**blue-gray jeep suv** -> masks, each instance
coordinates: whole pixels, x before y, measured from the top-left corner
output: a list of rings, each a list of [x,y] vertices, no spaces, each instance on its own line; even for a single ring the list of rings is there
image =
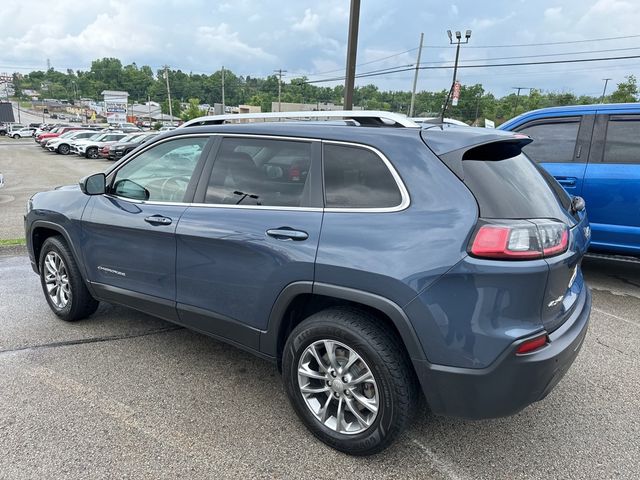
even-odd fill
[[[569,197],[553,178],[520,152],[531,139],[521,134],[447,125],[428,125],[423,128],[407,120],[389,121],[362,112],[345,122],[269,122],[222,125],[213,120],[164,134],[136,149],[105,172],[86,177],[79,184],[36,194],[29,200],[25,223],[28,252],[50,308],[63,320],[75,321],[94,313],[100,300],[129,306],[223,340],[278,364],[286,390],[297,415],[316,436],[336,449],[359,455],[375,453],[389,445],[407,425],[422,392],[433,413],[471,418],[507,416],[546,396],[575,360],[587,330],[591,300],[581,272],[581,260],[589,244],[590,231],[582,199]]]

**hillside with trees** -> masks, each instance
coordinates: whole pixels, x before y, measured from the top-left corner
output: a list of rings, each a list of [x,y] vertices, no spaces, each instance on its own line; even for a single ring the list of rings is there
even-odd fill
[[[163,112],[169,113],[164,70],[153,71],[150,66],[124,65],[117,58],[102,58],[92,62],[89,71],[67,69],[65,73],[52,69],[45,71],[34,71],[26,75],[14,74],[16,96],[26,98],[21,94],[25,89],[38,91],[42,98],[65,99],[73,102],[81,98],[101,99],[102,90],[123,90],[129,93],[131,101],[144,102],[150,99],[161,103]],[[499,124],[511,117],[529,110],[551,106],[599,103],[600,97],[578,96],[570,92],[549,92],[532,89],[529,94],[517,97],[515,93],[498,98],[485,90],[481,84],[462,85],[458,106],[449,108],[447,115],[470,124],[488,118]],[[185,119],[196,113],[198,103],[214,104],[222,102],[222,71],[218,70],[209,75],[173,70],[169,70],[173,115],[182,113],[180,103],[189,103],[189,112],[183,112]],[[236,75],[231,71],[224,69],[225,103],[229,105],[249,104],[262,106],[262,111],[270,111],[272,102],[278,99],[278,79],[276,75],[260,78]],[[282,102],[342,104],[343,86],[330,87],[308,83],[305,77],[288,79],[282,86]],[[369,109],[378,109],[407,113],[411,95],[410,91],[383,91],[372,84],[356,87],[354,97],[354,104]],[[416,94],[415,116],[433,116],[439,112],[448,91],[444,89],[436,92],[422,91]],[[629,74],[605,100],[611,102],[635,102],[639,98],[636,78]]]

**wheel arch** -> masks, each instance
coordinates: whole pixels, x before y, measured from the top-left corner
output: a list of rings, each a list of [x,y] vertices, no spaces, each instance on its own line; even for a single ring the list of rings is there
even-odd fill
[[[69,234],[65,228],[55,223],[42,220],[38,221],[35,221],[31,227],[30,235],[31,245],[33,252],[36,267],[39,274],[39,260],[42,247],[47,238],[54,236],[62,236],[69,247],[79,268],[81,274],[84,280],[86,280],[86,273],[84,270],[84,264],[79,260],[81,259]]]
[[[279,369],[284,345],[289,333],[303,320],[314,313],[332,306],[345,305],[363,309],[379,318],[398,334],[410,359],[426,360],[426,356],[418,339],[414,329],[402,308],[392,301],[384,297],[368,292],[341,286],[321,283],[305,282],[296,282],[289,285],[282,290],[272,308],[269,318],[267,329],[260,337],[260,348],[261,352],[277,359]]]

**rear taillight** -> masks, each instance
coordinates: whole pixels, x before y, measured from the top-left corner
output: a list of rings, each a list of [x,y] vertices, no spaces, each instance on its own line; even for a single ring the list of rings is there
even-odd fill
[[[569,235],[568,227],[560,222],[548,220],[533,219],[532,220],[496,221],[481,220],[469,247],[469,251],[471,255],[482,258],[522,260],[533,259],[548,257],[562,253],[567,250]]]
[[[519,345],[516,350],[516,355],[520,355],[533,352],[545,346],[549,341],[548,336],[545,331],[545,333],[534,338],[525,341]]]

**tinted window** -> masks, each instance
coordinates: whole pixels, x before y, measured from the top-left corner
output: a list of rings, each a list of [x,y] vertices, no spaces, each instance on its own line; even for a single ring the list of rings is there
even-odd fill
[[[137,156],[117,171],[110,192],[124,197],[154,201],[182,202],[192,175],[208,138],[204,137],[196,138],[192,137],[162,142]],[[145,198],[140,198],[139,193],[141,188],[146,190]]]
[[[327,207],[355,208],[377,208],[394,207],[400,205],[402,198],[397,184],[387,166],[378,155],[367,149],[348,146],[325,144],[323,151],[325,195],[325,202]]]
[[[480,216],[486,218],[515,219],[540,218],[552,218],[563,220],[568,218],[568,214],[562,207],[557,194],[533,163],[524,155],[520,154],[514,157],[501,160],[463,160],[464,182],[474,194],[480,209]]]
[[[611,118],[608,123],[606,137],[603,159],[603,162],[610,163],[633,163],[640,164],[640,119],[619,119]]]
[[[308,175],[311,164],[311,144],[307,142],[246,138],[224,138],[214,162],[204,202],[215,204],[281,206],[303,206],[308,204]]]
[[[573,161],[574,157],[574,153],[580,122],[577,120],[569,122],[559,122],[539,124],[524,127],[518,131],[527,135],[533,139],[532,143],[524,147],[523,150],[531,159],[538,163],[550,162],[555,163],[568,163]]]

